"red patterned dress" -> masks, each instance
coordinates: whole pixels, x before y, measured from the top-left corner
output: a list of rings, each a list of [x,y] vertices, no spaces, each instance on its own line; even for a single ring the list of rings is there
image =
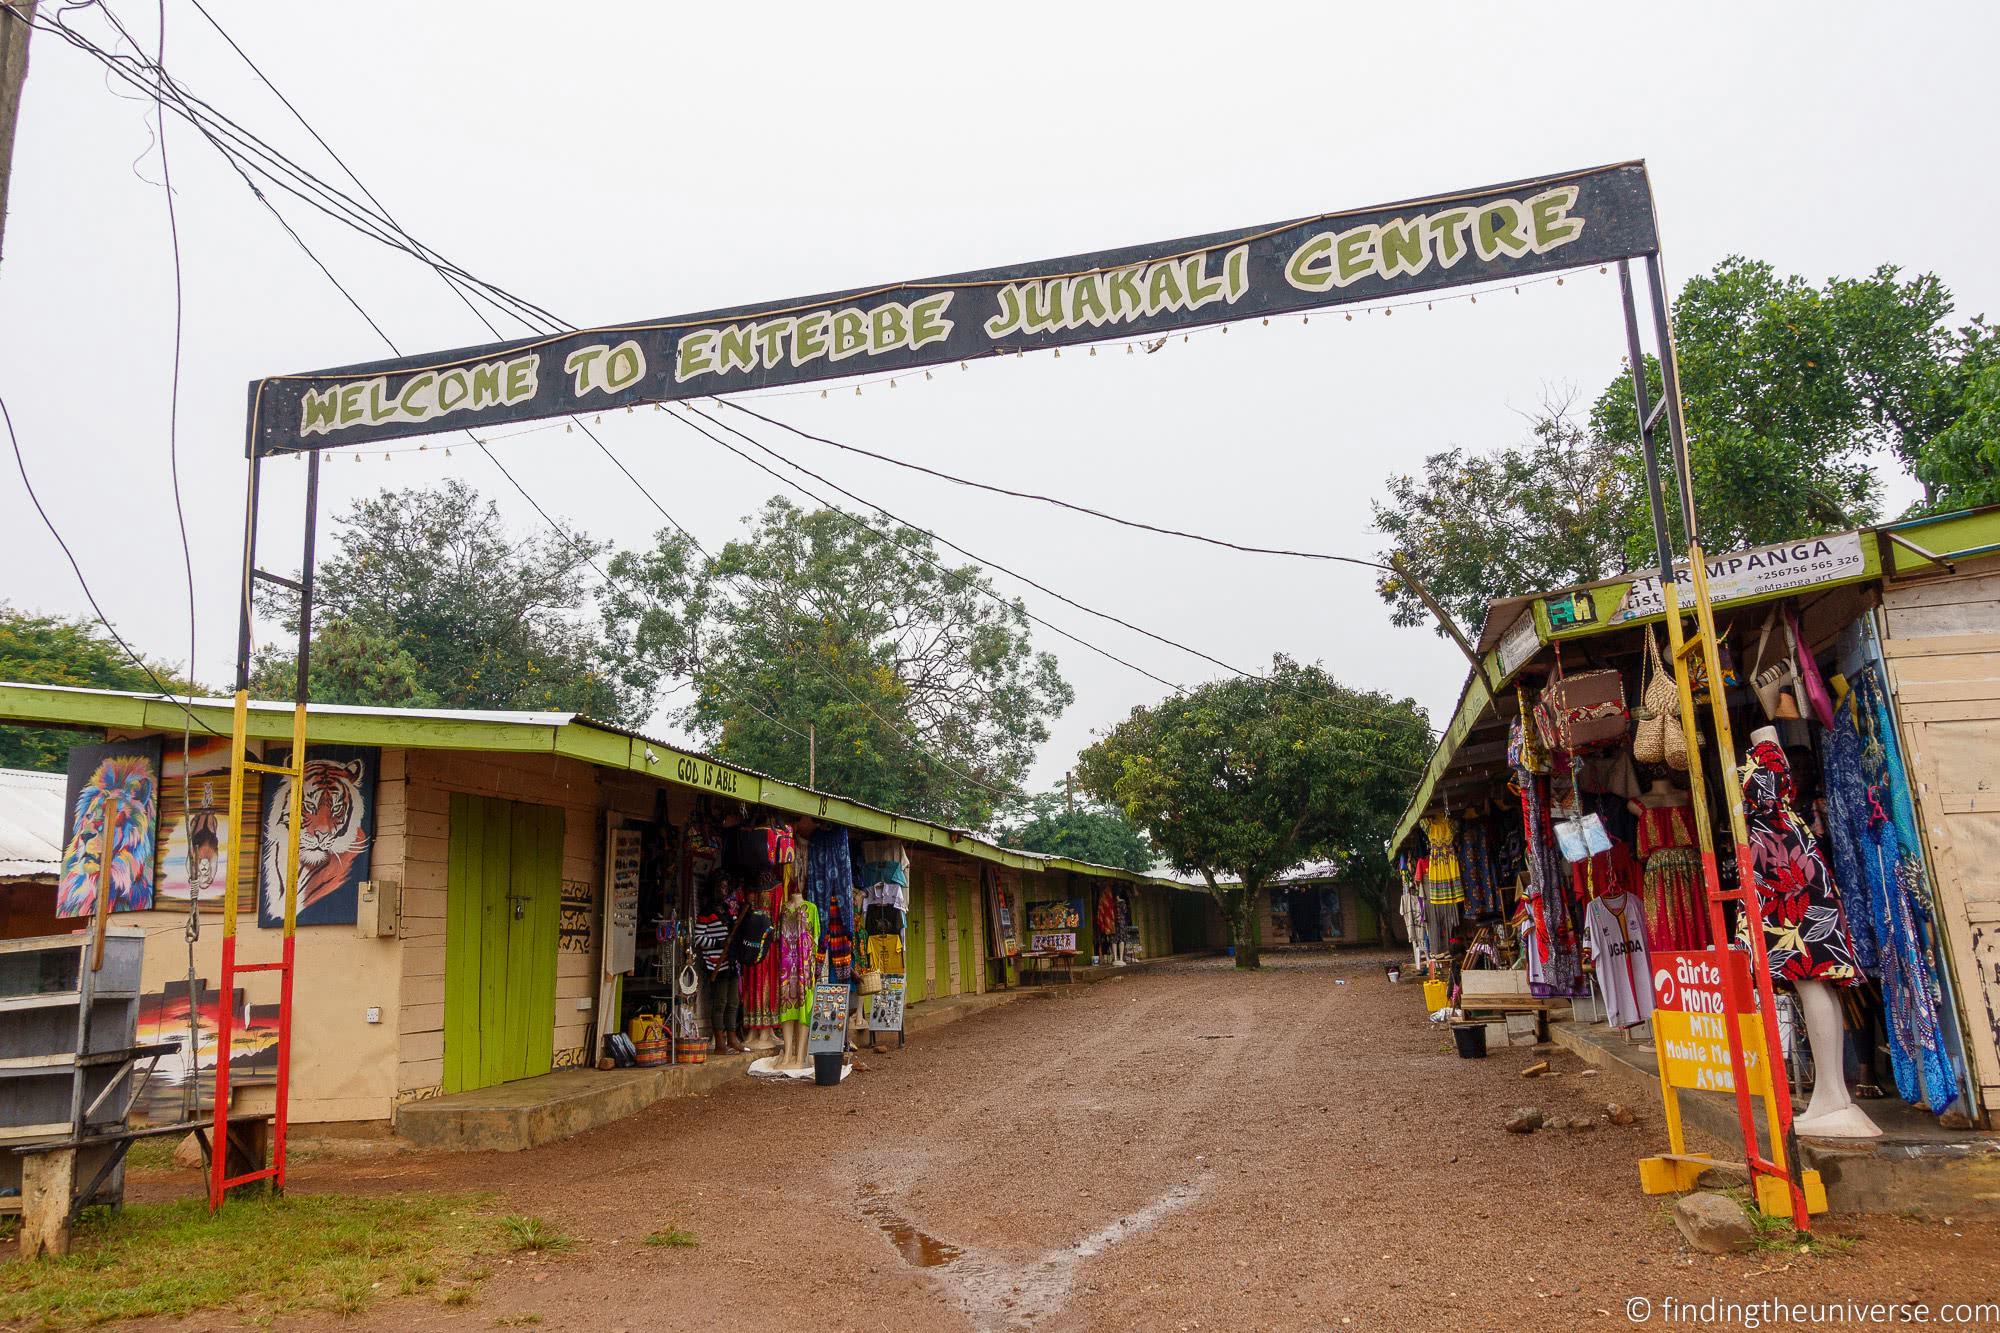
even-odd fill
[[[1857,985],[1861,978],[1837,888],[1812,835],[1791,806],[1795,790],[1787,759],[1778,744],[1762,740],[1751,748],[1743,779],[1755,882],[1760,902],[1769,973],[1773,981],[1816,979],[1839,985]]]
[[[1708,929],[1702,901],[1700,862],[1690,805],[1643,805],[1638,814],[1636,850],[1644,865],[1642,884],[1646,938],[1650,951],[1696,950],[1708,947]]]

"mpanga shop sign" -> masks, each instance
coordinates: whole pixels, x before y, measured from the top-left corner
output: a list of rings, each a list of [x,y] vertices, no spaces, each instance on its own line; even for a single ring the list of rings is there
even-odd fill
[[[1635,162],[1238,230],[961,274],[402,358],[252,382],[251,447],[257,455],[368,443],[426,433],[905,369],[1104,340],[1152,338],[1207,324],[1388,298],[1587,265],[1654,252],[1658,237],[1644,164]]]

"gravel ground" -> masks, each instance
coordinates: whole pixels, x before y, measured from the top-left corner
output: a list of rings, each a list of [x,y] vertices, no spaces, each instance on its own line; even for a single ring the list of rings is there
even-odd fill
[[[509,1210],[546,1217],[578,1242],[560,1257],[498,1262],[469,1307],[422,1297],[393,1300],[326,1328],[467,1329],[530,1324],[550,1329],[1037,1330],[1127,1329],[1626,1328],[1626,1299],[1959,1300],[2000,1299],[2000,1224],[1851,1216],[1821,1223],[1834,1246],[1714,1258],[1687,1252],[1660,1202],[1638,1192],[1635,1159],[1665,1146],[1656,1102],[1558,1052],[1554,1077],[1523,1082],[1526,1049],[1463,1062],[1424,1017],[1417,988],[1386,983],[1379,954],[1300,952],[1271,953],[1261,973],[1237,974],[1226,960],[1172,961],[1053,996],[1035,994],[884,1051],[837,1089],[742,1082],[532,1153],[321,1158],[295,1169],[294,1190],[495,1189]],[[1637,1125],[1509,1135],[1500,1126],[1510,1108],[1529,1102],[1558,1117],[1596,1116],[1621,1096],[1640,1114]],[[643,1238],[670,1225],[694,1233],[696,1248],[654,1248]],[[181,1173],[139,1173],[141,1193],[179,1188]]]

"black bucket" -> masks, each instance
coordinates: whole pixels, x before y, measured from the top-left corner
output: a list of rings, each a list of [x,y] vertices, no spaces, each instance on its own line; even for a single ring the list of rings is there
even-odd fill
[[[820,1086],[835,1086],[841,1081],[843,1054],[838,1051],[814,1053],[814,1082]]]
[[[1487,1055],[1487,1030],[1484,1022],[1453,1023],[1452,1032],[1459,1057],[1468,1059],[1483,1058]]]

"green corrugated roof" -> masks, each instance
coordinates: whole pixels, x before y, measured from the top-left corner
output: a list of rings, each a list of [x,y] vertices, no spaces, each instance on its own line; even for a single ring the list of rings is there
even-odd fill
[[[510,753],[549,753],[799,815],[809,815],[875,835],[962,854],[1028,872],[1056,869],[1162,887],[1185,888],[1175,881],[1080,861],[1005,848],[975,833],[908,816],[791,783],[612,724],[571,713],[396,709],[314,704],[308,710],[307,737],[313,743]],[[0,721],[143,732],[179,733],[189,724],[227,737],[233,726],[233,702],[227,699],[178,699],[154,694],[0,682]],[[260,701],[251,703],[246,724],[252,739],[290,741],[293,721],[293,705]]]

